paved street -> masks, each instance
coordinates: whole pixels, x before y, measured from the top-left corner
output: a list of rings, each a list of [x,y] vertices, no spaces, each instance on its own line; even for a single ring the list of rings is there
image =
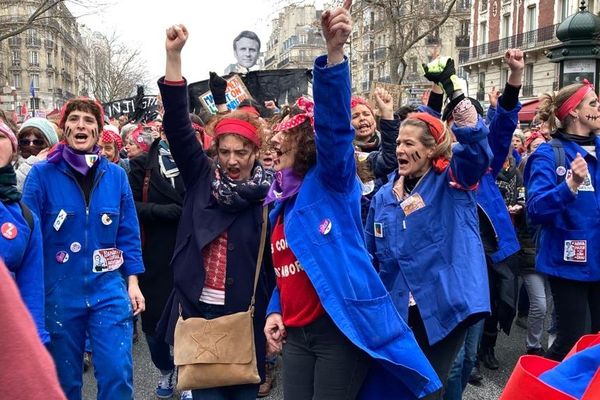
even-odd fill
[[[484,375],[483,385],[479,387],[469,385],[464,396],[464,400],[497,400],[509,376],[516,361],[524,350],[525,344],[525,330],[514,325],[510,337],[500,334],[496,351],[497,356],[501,364],[501,368],[495,372],[482,368]],[[158,372],[152,365],[145,341],[142,336],[139,341],[134,345],[135,381],[136,400],[149,400],[156,399],[154,391],[158,376]],[[84,384],[84,399],[91,400],[96,399],[96,386],[92,369],[85,375]],[[278,384],[270,396],[265,399],[272,400],[278,400],[283,399],[282,388]]]

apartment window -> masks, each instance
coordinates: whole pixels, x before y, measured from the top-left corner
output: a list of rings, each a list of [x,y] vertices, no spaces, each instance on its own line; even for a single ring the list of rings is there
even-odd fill
[[[30,101],[30,106],[31,110],[39,110],[40,106],[40,99],[36,97],[37,98],[31,98]]]
[[[506,38],[510,36],[510,31],[511,25],[510,27],[511,14],[508,13],[503,15],[502,21],[501,34],[501,38]]]
[[[485,82],[486,76],[485,72],[480,72],[479,75],[478,83],[479,85],[479,91],[485,91]]]
[[[525,65],[524,76],[524,84],[527,85],[533,85],[533,64],[527,64]]]
[[[570,14],[570,0],[559,0],[558,3],[558,11],[559,21],[557,22],[561,22],[567,18]]]
[[[501,67],[500,74],[500,90],[503,90],[507,82],[508,78],[508,69],[506,69]]]
[[[29,51],[29,64],[32,65],[36,66],[39,65],[39,55],[37,51]]]
[[[478,44],[482,44],[487,43],[487,21],[482,21],[484,22],[481,22],[479,27]]]
[[[13,73],[12,78],[12,86],[18,89],[21,88],[21,74],[19,73]]]
[[[20,51],[16,50],[13,50],[11,53],[11,62],[13,66],[20,66]]]
[[[527,9],[526,20],[526,31],[533,31],[537,29],[537,9],[535,3],[534,5],[530,5]]]
[[[460,23],[460,36],[467,36],[469,35],[470,21],[471,20],[462,20]]]
[[[415,57],[411,57],[410,60],[410,72],[414,74],[414,73],[418,73],[418,59]]]
[[[52,52],[47,52],[47,66],[49,67],[53,66],[52,57]]]
[[[39,74],[35,73],[34,74],[30,74],[30,78],[33,85],[34,89],[39,89]]]
[[[37,39],[37,33],[35,29],[29,29],[27,32],[27,38],[30,39]]]

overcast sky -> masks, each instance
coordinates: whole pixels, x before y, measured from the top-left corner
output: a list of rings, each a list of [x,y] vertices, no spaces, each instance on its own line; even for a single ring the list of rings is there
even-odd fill
[[[85,24],[93,30],[109,35],[116,31],[131,47],[139,47],[146,62],[151,85],[164,74],[165,57],[164,52],[165,30],[168,26],[177,23],[185,24],[189,31],[189,38],[182,54],[184,76],[191,82],[207,79],[209,71],[215,71],[221,74],[228,65],[236,61],[233,55],[232,40],[243,30],[250,30],[257,33],[262,43],[261,51],[265,50],[271,29],[271,20],[277,16],[277,9],[290,2],[285,0],[146,0],[98,0],[111,3],[96,14],[79,18],[79,22]],[[322,7],[323,1],[306,1],[305,3]],[[74,8],[73,13],[78,16],[82,12]]]

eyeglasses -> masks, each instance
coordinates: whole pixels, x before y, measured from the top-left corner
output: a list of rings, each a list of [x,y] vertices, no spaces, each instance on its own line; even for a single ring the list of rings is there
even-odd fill
[[[19,145],[22,146],[44,146],[45,144],[45,142],[43,140],[39,139],[30,140],[26,139],[20,139],[19,141]]]

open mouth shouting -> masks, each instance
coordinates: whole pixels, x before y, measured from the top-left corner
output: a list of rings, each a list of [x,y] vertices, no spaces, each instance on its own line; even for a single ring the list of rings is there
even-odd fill
[[[226,169],[228,175],[230,179],[235,180],[239,180],[241,175],[241,171],[239,167],[232,166],[228,166]]]

